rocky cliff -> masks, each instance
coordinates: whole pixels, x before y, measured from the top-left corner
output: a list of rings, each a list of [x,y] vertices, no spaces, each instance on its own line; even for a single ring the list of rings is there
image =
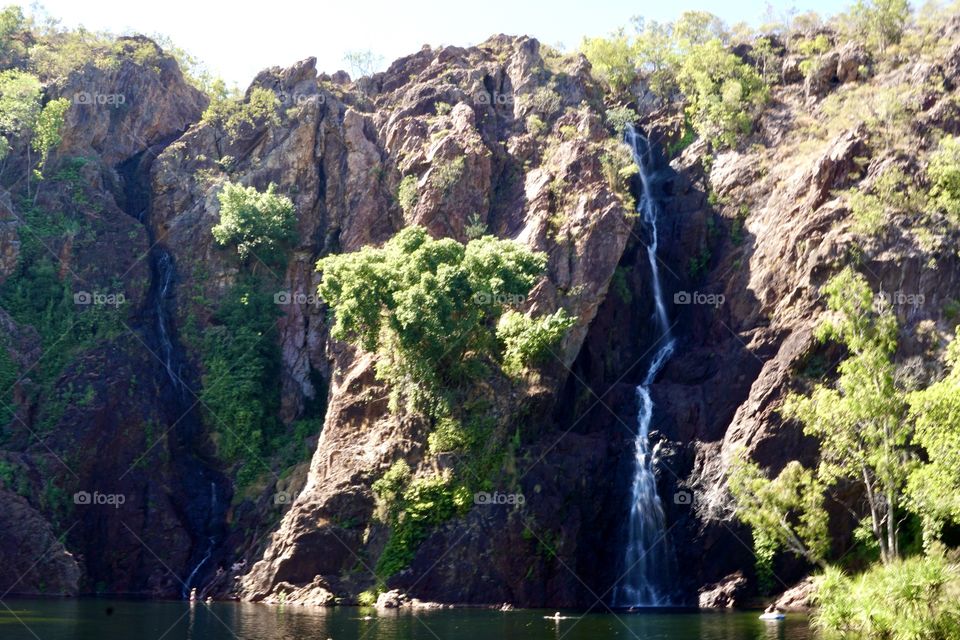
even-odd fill
[[[548,363],[520,385],[495,389],[495,423],[518,438],[490,489],[523,496],[523,504],[481,504],[431,530],[408,568],[386,581],[414,598],[454,603],[592,607],[607,601],[621,570],[639,383],[656,337],[645,245],[649,232],[632,210],[639,180],[626,192],[617,181],[617,137],[604,118],[607,106],[583,56],[561,56],[530,38],[497,36],[475,47],[425,48],[367,79],[318,74],[313,60],[260,72],[243,97],[248,106],[269,91],[273,106],[230,121],[202,116],[209,99],[185,81],[175,62],[146,39],[120,40],[108,64],[90,64],[45,84],[45,99],[69,98],[63,141],[46,164],[44,180],[29,186],[27,149],[15,149],[0,177],[0,320],[4,361],[0,466],[1,547],[40,557],[38,564],[6,563],[0,569],[0,590],[16,593],[128,593],[175,596],[194,586],[214,595],[323,604],[354,602],[377,582],[374,567],[390,532],[377,518],[372,484],[399,458],[420,469],[441,468],[450,462],[427,455],[425,421],[391,411],[372,356],[330,338],[328,311],[316,297],[318,258],[381,244],[407,225],[423,225],[432,235],[466,241],[473,227],[547,253],[548,269],[521,307],[529,311],[567,310],[577,321]],[[903,366],[938,352],[953,322],[944,303],[960,298],[955,228],[897,213],[876,236],[858,232],[842,189],[868,186],[891,164],[916,173],[937,129],[954,130],[959,48],[890,69],[872,68],[861,48],[837,42],[803,83],[790,58],[754,133],[735,150],[715,153],[700,141],[677,153],[683,123],[675,109],[641,113],[639,125],[654,142],[653,194],[662,207],[660,260],[680,346],[653,388],[659,481],[677,565],[676,600],[718,606],[749,591],[753,564],[748,532],[732,522],[722,480],[730,455],[741,446],[772,471],[791,457],[816,457],[816,446],[775,412],[785,393],[831,373],[840,355],[813,341],[812,330],[822,309],[818,287],[853,259],[879,290],[902,293]],[[296,208],[298,239],[282,263],[244,264],[212,239],[221,208],[217,195],[227,181],[286,193]],[[275,368],[259,371],[253,384],[271,413],[262,448],[224,453],[238,426],[213,410],[210,390],[248,368],[247,355],[260,352]],[[208,341],[232,334],[228,310],[253,275],[273,300],[255,339],[226,366],[214,367]],[[855,106],[911,88],[893,141],[882,117]],[[408,175],[416,180],[416,200],[400,203],[398,188]],[[776,571],[785,582],[800,577],[804,568],[784,562]]]

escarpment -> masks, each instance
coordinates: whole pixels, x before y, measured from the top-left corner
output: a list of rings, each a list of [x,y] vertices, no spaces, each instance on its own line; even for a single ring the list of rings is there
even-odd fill
[[[0,590],[16,593],[118,593],[178,597],[196,586],[204,595],[324,605],[358,603],[377,589],[398,589],[412,598],[455,604],[592,607],[607,602],[621,572],[640,384],[658,339],[649,255],[650,230],[634,209],[640,198],[653,198],[660,208],[658,261],[676,352],[650,386],[658,488],[677,567],[675,602],[715,607],[742,600],[755,587],[749,531],[733,519],[725,479],[731,456],[742,450],[774,472],[792,458],[816,461],[817,444],[777,412],[785,395],[831,373],[842,354],[813,338],[824,305],[818,289],[854,254],[873,288],[911,297],[895,308],[905,338],[897,359],[906,369],[941,347],[952,328],[948,302],[960,299],[955,227],[893,211],[881,231],[865,232],[850,203],[850,189],[870,190],[890,167],[919,176],[938,132],[956,128],[957,46],[937,58],[875,69],[861,46],[837,41],[802,74],[797,60],[780,50],[773,64],[782,70],[751,134],[733,149],[712,148],[702,139],[687,146],[680,108],[638,108],[636,127],[652,140],[646,193],[608,115],[613,106],[581,54],[562,55],[530,38],[498,35],[474,47],[426,47],[361,80],[317,72],[314,59],[260,72],[238,102],[212,101],[184,79],[175,61],[146,38],[121,39],[108,64],[89,64],[43,86],[44,100],[68,99],[61,143],[45,163],[43,180],[31,182],[27,149],[13,149],[0,180],[0,389],[0,510],[10,515],[0,531],[0,548],[51,547],[47,562],[0,569]],[[383,244],[411,225],[463,244],[486,233],[546,254],[544,274],[515,308],[540,315],[563,309],[575,321],[547,358],[514,382],[487,380],[491,429],[511,436],[494,473],[458,513],[430,525],[402,569],[385,575],[378,564],[392,536],[374,485],[401,459],[418,475],[447,473],[457,461],[429,450],[430,418],[392,407],[375,355],[331,337],[332,312],[318,294],[318,259]],[[216,239],[227,182],[285,196],[296,212],[292,232],[281,250],[244,255]],[[897,127],[857,109],[914,86]],[[784,559],[777,575],[799,580],[807,568]]]

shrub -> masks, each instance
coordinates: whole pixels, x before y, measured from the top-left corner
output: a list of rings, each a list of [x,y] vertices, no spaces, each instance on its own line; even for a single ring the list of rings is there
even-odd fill
[[[530,251],[515,242],[485,236],[464,245],[451,239],[432,240],[422,227],[405,228],[381,248],[368,247],[354,253],[330,256],[317,263],[322,275],[319,291],[336,315],[331,335],[378,354],[377,375],[389,384],[394,409],[403,400],[409,409],[420,409],[440,419],[451,415],[452,393],[459,385],[469,385],[499,360],[495,331],[496,321],[503,312],[505,302],[523,299],[545,268],[546,255]]]
[[[251,90],[249,98],[244,102],[235,91],[228,91],[222,80],[215,80],[210,87],[211,99],[209,105],[202,115],[201,120],[222,128],[229,136],[236,137],[244,134],[246,130],[262,125],[278,125],[280,121],[276,111],[280,101],[272,91],[263,87],[256,87]]]
[[[822,630],[848,636],[894,640],[942,640],[960,637],[960,606],[956,597],[960,584],[960,573],[955,565],[948,564],[942,557],[918,557],[874,567],[860,576],[849,577],[837,568],[830,568],[818,579],[815,597],[819,607],[814,617],[814,625]]]
[[[615,140],[610,140],[604,146],[604,150],[600,157],[601,171],[609,187],[618,195],[628,208],[633,209],[633,197],[631,191],[631,179],[639,170],[633,158],[631,150],[627,145]]]
[[[527,132],[536,137],[545,132],[548,128],[545,122],[537,114],[530,114],[526,120],[526,128]]]
[[[888,47],[899,42],[907,22],[910,17],[910,8],[907,0],[857,0],[845,18],[847,28],[855,37],[881,53],[885,52]]]
[[[516,376],[522,373],[526,365],[541,362],[552,353],[552,349],[561,341],[568,329],[575,324],[576,319],[567,314],[565,310],[561,309],[553,314],[534,319],[515,311],[508,311],[501,316],[497,328],[497,336],[503,345],[503,368],[508,374]]]
[[[431,176],[431,182],[434,187],[445,194],[449,192],[458,181],[462,177],[465,165],[465,160],[461,155],[451,160],[443,161],[434,167]]]
[[[639,118],[636,112],[630,108],[625,106],[619,106],[607,110],[606,115],[607,124],[613,129],[617,136],[621,138],[624,136],[627,126],[636,122]]]
[[[407,175],[399,182],[397,193],[397,199],[402,211],[407,215],[411,214],[419,199],[418,186],[418,180],[416,176],[412,175]]]
[[[607,38],[584,38],[581,46],[581,50],[591,64],[593,73],[598,79],[604,82],[616,93],[624,93],[635,81],[637,77],[635,62],[635,49],[629,38],[622,29]]]
[[[740,136],[751,131],[755,111],[768,100],[768,88],[754,68],[742,62],[732,53],[726,50],[717,38],[704,43],[693,46],[685,57],[678,73],[678,82],[689,103],[686,110],[694,130],[717,147],[730,147],[736,144]]]
[[[276,193],[276,186],[271,183],[265,192],[260,192],[254,188],[228,182],[217,196],[221,205],[219,223],[211,229],[214,237],[221,246],[234,245],[242,262],[246,262],[252,257],[268,263],[276,263],[282,261],[282,251],[296,240],[296,217],[293,203],[288,197]]]
[[[927,176],[931,186],[929,194],[932,201],[954,221],[960,223],[960,139],[953,136],[946,136],[940,142],[937,149],[932,155],[927,170]]]

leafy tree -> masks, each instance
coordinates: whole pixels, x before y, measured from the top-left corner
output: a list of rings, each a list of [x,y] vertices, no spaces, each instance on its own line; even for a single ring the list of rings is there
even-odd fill
[[[31,144],[34,151],[40,154],[39,166],[41,170],[45,164],[50,152],[60,144],[62,140],[61,134],[66,112],[70,106],[70,101],[64,97],[51,101],[46,104],[38,116]]]
[[[637,78],[636,59],[636,51],[628,35],[621,29],[607,37],[584,38],[580,49],[590,62],[595,76],[606,84],[616,93],[625,93]]]
[[[953,136],[945,136],[939,143],[938,148],[932,155],[926,173],[931,186],[929,194],[934,203],[956,222],[960,222],[960,139]]]
[[[704,11],[684,11],[673,26],[673,36],[681,51],[689,51],[695,47],[706,44],[713,40],[718,40],[722,47],[727,41],[727,34],[722,20],[714,14]]]
[[[296,218],[294,205],[288,197],[276,193],[276,187],[272,182],[264,193],[254,188],[228,182],[217,196],[220,202],[220,222],[212,228],[214,238],[220,246],[234,245],[242,262],[246,262],[252,258],[256,258],[267,263],[276,263],[282,260],[283,250],[296,240]]]
[[[42,90],[39,80],[31,74],[16,70],[0,71],[0,133],[6,137],[9,142],[32,131],[41,109],[40,99]]]
[[[608,109],[605,116],[608,125],[613,128],[618,137],[622,138],[628,125],[635,123],[639,118],[638,114],[632,109],[626,106],[619,106]]]
[[[692,125],[699,135],[707,138],[717,146],[733,146],[741,134],[749,133],[752,128],[753,112],[768,100],[768,89],[756,70],[744,63],[732,53],[726,50],[719,39],[715,38],[703,43],[692,45],[683,61],[678,74],[679,85],[688,101],[687,111]]]
[[[869,511],[859,533],[868,540],[871,535],[878,546],[883,562],[891,562],[899,556],[899,529],[898,510],[902,508],[902,496],[911,467],[907,447],[910,431],[906,418],[906,402],[903,394],[895,387],[892,356],[896,346],[897,328],[896,319],[888,309],[873,310],[873,293],[863,277],[847,267],[825,285],[828,307],[835,317],[819,326],[817,333],[820,340],[835,339],[849,350],[850,356],[839,365],[839,378],[834,386],[818,385],[809,396],[793,394],[787,398],[782,411],[785,416],[798,419],[804,426],[805,433],[819,438],[821,459],[818,471],[819,480],[829,487],[841,483],[859,484],[864,493]]]
[[[419,199],[418,186],[418,178],[414,175],[406,175],[400,182],[398,186],[397,199],[404,214],[409,215],[411,214]]]
[[[528,364],[540,362],[551,353],[551,348],[561,340],[576,320],[561,308],[553,314],[547,315],[534,320],[517,311],[509,310],[501,316],[497,326],[497,337],[503,345],[503,366],[507,373],[515,376],[520,375]]]
[[[908,507],[922,519],[925,546],[929,549],[938,540],[944,524],[960,522],[960,426],[960,340],[956,336],[948,349],[948,362],[951,370],[944,379],[924,389],[910,393],[907,398],[910,409],[910,418],[915,426],[914,444],[923,448],[928,462],[918,467],[910,477],[907,486]]]
[[[768,479],[761,469],[743,456],[735,456],[728,478],[730,491],[736,501],[736,517],[751,527],[758,555],[772,561],[772,553],[784,548],[814,564],[825,567],[824,558],[829,549],[828,518],[823,505],[824,488],[812,470],[804,468],[798,461],[790,461],[775,479]]]
[[[0,11],[0,56],[6,56],[14,47],[13,36],[22,31],[25,23],[24,17],[21,8],[15,5],[11,5]]]
[[[891,45],[898,43],[902,37],[905,26],[910,16],[910,9],[908,0],[858,0],[850,9],[849,18],[853,31],[856,35],[870,46],[882,53]]]
[[[671,24],[665,24],[654,21],[647,22],[637,16],[634,20],[637,31],[634,46],[637,67],[645,76],[650,91],[661,100],[661,103],[666,104],[678,89],[676,76],[679,62],[679,57],[673,42],[673,28]]]
[[[376,54],[370,50],[357,50],[355,51],[349,51],[344,54],[343,59],[350,69],[351,77],[355,79],[372,75],[382,66],[384,59],[382,55]]]
[[[218,78],[210,84],[210,103],[202,115],[202,121],[211,123],[221,128],[229,135],[235,137],[243,134],[245,130],[250,130],[261,124],[276,126],[280,121],[276,111],[280,101],[274,92],[264,87],[256,87],[251,90],[248,98],[244,101],[235,88],[228,90],[224,82]]]
[[[377,373],[389,386],[394,410],[404,403],[409,410],[421,410],[437,418],[450,417],[454,408],[454,393],[458,385],[467,385],[499,364],[502,351],[497,342],[496,325],[508,304],[523,299],[543,272],[547,256],[530,251],[515,242],[486,236],[463,245],[452,239],[433,240],[422,227],[405,228],[380,248],[368,247],[353,253],[330,256],[317,263],[323,277],[318,291],[336,313],[331,335],[378,354]]]

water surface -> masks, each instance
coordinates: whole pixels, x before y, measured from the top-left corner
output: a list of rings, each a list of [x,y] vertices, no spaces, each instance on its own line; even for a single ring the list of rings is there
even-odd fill
[[[4,640],[267,640],[529,640],[593,640],[611,638],[634,640],[812,640],[806,616],[790,615],[783,623],[770,623],[757,620],[758,612],[716,613],[660,613],[646,612],[628,614],[561,612],[570,618],[557,621],[544,619],[554,611],[520,610],[505,612],[469,609],[383,611],[351,607],[323,608],[236,603],[190,604],[183,602],[132,601],[96,599],[56,600],[8,599],[0,602],[0,637]]]

